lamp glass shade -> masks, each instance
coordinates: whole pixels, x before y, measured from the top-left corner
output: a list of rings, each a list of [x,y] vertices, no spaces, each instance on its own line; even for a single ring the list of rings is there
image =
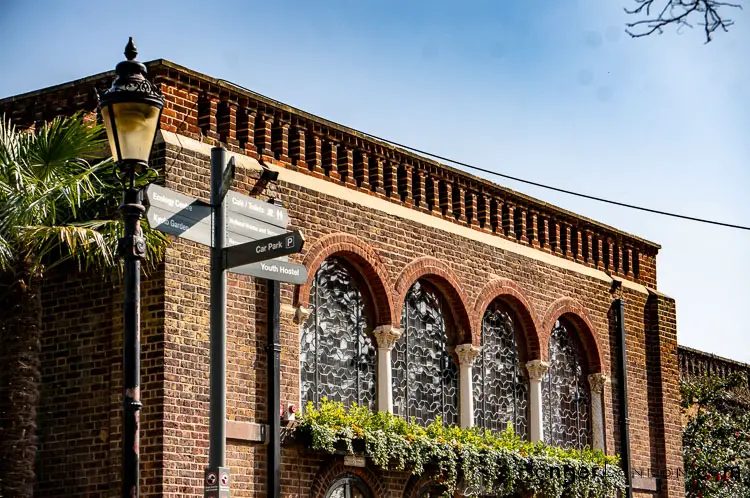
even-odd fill
[[[113,157],[116,161],[133,160],[148,162],[160,116],[160,108],[147,103],[137,102],[120,102],[107,105],[102,107],[101,111]]]

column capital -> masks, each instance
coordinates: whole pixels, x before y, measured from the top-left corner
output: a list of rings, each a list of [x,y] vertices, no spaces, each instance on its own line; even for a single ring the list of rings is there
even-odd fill
[[[479,354],[482,348],[472,345],[474,344],[466,343],[468,344],[462,344],[455,347],[455,352],[458,358],[459,365],[469,364],[467,365],[472,366],[474,361]]]
[[[549,368],[549,363],[541,360],[532,360],[528,362],[527,361],[526,366],[530,380],[540,380]]]
[[[373,331],[373,335],[374,335],[379,349],[384,349],[391,350],[398,339],[402,334],[402,329],[394,327],[391,325],[379,325]]]
[[[590,389],[592,393],[598,394],[602,393],[606,385],[609,381],[609,377],[605,374],[600,373],[596,373],[588,376],[588,380],[590,385]]]
[[[307,308],[300,306],[296,308],[294,320],[299,324],[303,324],[307,319],[312,312],[312,308]]]

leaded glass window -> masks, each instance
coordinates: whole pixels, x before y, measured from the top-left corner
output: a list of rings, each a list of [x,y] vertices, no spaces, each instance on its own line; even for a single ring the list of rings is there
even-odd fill
[[[395,344],[392,355],[393,397],[394,413],[399,416],[426,425],[434,421],[437,416],[441,416],[444,423],[455,426],[458,422],[458,375],[456,365],[447,350],[448,326],[443,310],[444,306],[442,295],[427,282],[419,280],[415,283],[407,293],[403,307],[401,321],[404,331]]]
[[[583,361],[583,357],[577,339],[572,335],[575,329],[565,320],[558,320],[551,332],[549,347],[549,368],[542,380],[544,416],[544,438],[547,443],[568,448],[581,448],[591,444],[589,406],[590,393]]]
[[[514,313],[499,300],[495,300],[488,307],[483,317],[481,334],[482,346],[481,352],[473,367],[473,383],[475,406],[475,426],[495,431],[504,431],[509,422],[517,434],[523,438],[527,437],[528,417],[528,380],[522,367],[518,348]]]
[[[342,261],[336,258],[328,258],[321,265],[315,276],[311,291],[310,301],[311,313],[302,329],[300,353],[301,389],[303,405],[310,401],[317,405],[324,396],[333,401],[342,401],[347,407],[355,402],[374,410],[376,357],[373,341],[367,333],[368,323],[365,301],[351,269]]]
[[[355,475],[350,473],[347,473],[336,479],[336,480],[329,488],[326,494],[326,498],[372,498],[372,493],[365,483],[360,478]]]

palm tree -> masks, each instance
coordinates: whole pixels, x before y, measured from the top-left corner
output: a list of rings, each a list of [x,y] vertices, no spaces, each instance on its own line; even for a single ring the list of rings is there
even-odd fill
[[[42,313],[41,292],[44,273],[65,262],[75,263],[80,271],[95,267],[119,270],[116,254],[117,238],[122,231],[120,221],[114,217],[122,188],[113,171],[111,158],[100,159],[108,155],[101,126],[86,122],[81,114],[68,117],[59,117],[34,132],[18,130],[4,118],[0,119],[0,496],[32,497],[36,448],[36,413],[39,397],[41,326]],[[162,259],[166,240],[164,236],[143,226],[150,263],[154,264]]]

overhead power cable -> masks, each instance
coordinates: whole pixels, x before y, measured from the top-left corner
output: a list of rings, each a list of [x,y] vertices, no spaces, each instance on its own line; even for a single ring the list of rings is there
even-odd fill
[[[387,139],[334,122],[338,125],[374,139],[420,154],[451,163],[473,170],[534,186],[587,199],[660,215],[731,228],[750,231],[750,226],[745,226],[701,218],[639,206],[573,191],[501,173],[419,149]],[[291,107],[286,104],[229,81],[221,79],[219,80],[285,107]]]

